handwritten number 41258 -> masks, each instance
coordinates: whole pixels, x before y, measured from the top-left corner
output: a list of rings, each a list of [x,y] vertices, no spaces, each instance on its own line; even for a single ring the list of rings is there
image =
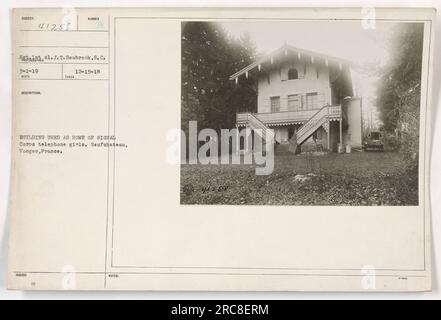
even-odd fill
[[[42,23],[38,24],[38,28],[39,30],[56,31],[66,31],[70,30],[71,24],[72,23],[69,22],[60,24],[50,23]]]

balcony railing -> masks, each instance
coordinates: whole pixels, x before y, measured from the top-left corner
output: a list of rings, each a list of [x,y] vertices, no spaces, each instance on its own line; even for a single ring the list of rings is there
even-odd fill
[[[287,111],[264,113],[254,113],[253,115],[266,125],[283,125],[300,123],[304,123],[317,113],[321,109],[310,109],[308,110]],[[331,119],[336,119],[342,117],[342,109],[340,105],[336,106],[328,106],[327,111],[328,117]],[[248,120],[247,113],[237,113],[236,118],[236,125],[246,125]]]

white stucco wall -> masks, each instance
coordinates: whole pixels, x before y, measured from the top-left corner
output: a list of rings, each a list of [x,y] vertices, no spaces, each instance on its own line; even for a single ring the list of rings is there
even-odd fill
[[[288,95],[295,94],[299,94],[304,95],[310,92],[316,92],[324,95],[320,103],[327,104],[331,104],[331,93],[329,77],[329,69],[323,64],[305,62],[301,62],[290,63],[288,62],[283,64],[280,69],[276,67],[270,72],[270,83],[268,83],[268,78],[263,71],[258,83],[258,113],[271,112],[270,101],[270,97],[276,96],[280,96],[280,111],[288,111]],[[299,75],[299,79],[292,80],[282,80],[282,74],[285,73],[287,79],[287,72],[290,67],[297,68]],[[318,78],[317,76],[318,69]]]

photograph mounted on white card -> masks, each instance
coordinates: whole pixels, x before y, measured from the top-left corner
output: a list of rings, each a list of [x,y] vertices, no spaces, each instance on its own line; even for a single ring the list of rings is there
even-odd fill
[[[435,13],[432,9],[340,8],[118,8],[24,9],[13,10],[13,117],[8,288],[24,290],[187,290],[228,291],[426,291],[431,289],[431,236],[429,187],[431,138],[431,107]]]

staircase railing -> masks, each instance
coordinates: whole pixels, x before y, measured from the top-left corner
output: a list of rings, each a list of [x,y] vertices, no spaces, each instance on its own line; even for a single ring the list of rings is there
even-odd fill
[[[261,136],[262,138],[266,140],[267,136],[268,136],[270,140],[274,140],[274,131],[266,126],[263,122],[258,119],[257,117],[250,113],[248,113],[247,118],[249,126],[254,130],[257,129],[257,131],[255,131],[262,135]]]
[[[317,130],[324,124],[328,121],[328,118],[334,118],[338,116],[342,117],[342,111],[340,106],[330,106],[326,105],[328,106],[324,106],[311,116],[298,130],[293,138],[296,141],[296,145],[301,145],[305,141]],[[240,119],[244,123],[246,122],[249,127],[257,132],[262,138],[266,140],[268,135],[270,140],[275,140],[275,136],[274,131],[267,126],[257,115],[250,113],[242,113]],[[236,116],[238,120],[240,118]]]
[[[322,108],[317,112],[305,123],[301,126],[297,132],[297,145],[300,145],[302,143],[314,133],[320,126],[324,124],[327,119],[327,117],[329,110],[328,106],[325,106]]]

